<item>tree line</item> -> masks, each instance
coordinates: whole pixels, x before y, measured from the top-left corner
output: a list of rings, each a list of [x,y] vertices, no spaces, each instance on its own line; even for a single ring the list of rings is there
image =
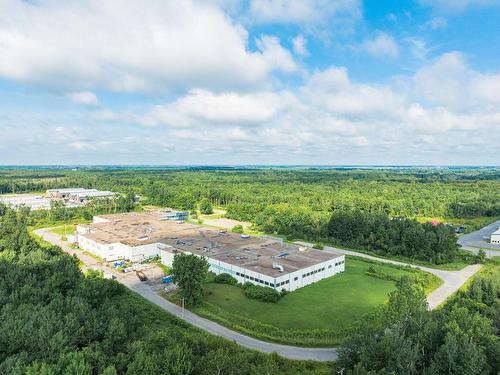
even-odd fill
[[[496,273],[476,279],[467,291],[461,292],[441,309],[429,311],[423,291],[416,285],[403,278],[398,284],[398,289],[390,294],[388,303],[379,307],[377,311],[364,319],[350,332],[350,337],[341,348],[337,369],[347,375],[425,374],[430,375],[496,375],[500,369],[500,340],[498,336],[500,325],[500,284],[497,264]]]
[[[98,273],[90,273],[86,276],[80,272],[77,258],[69,256],[56,247],[42,246],[27,233],[28,218],[24,212],[13,212],[0,205],[0,374],[57,375],[76,374],[80,375],[153,374],[331,374],[329,365],[316,363],[289,361],[274,355],[266,355],[243,349],[235,344],[201,332],[180,321],[132,293],[116,281],[99,278]]]

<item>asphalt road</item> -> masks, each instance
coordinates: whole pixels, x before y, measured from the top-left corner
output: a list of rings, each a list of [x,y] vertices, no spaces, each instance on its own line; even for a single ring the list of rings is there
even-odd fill
[[[114,274],[117,278],[116,280],[123,284],[146,299],[178,318],[184,320],[194,326],[212,334],[219,336],[234,342],[246,348],[266,353],[271,353],[275,352],[281,356],[291,359],[300,360],[329,361],[333,361],[337,359],[338,353],[336,348],[306,348],[284,345],[262,341],[253,338],[231,330],[207,319],[201,317],[166,300],[153,291],[147,282],[140,282],[136,276],[132,274],[125,275],[102,266],[92,257],[80,251],[70,248],[67,242],[61,240],[59,235],[50,232],[51,228],[44,228],[33,231],[35,234],[43,238],[44,240],[60,247],[66,252],[75,255],[84,262],[86,268],[100,269],[108,273]]]
[[[484,248],[487,257],[500,256],[500,244],[493,244],[489,243],[489,235],[500,227],[500,220],[493,223],[474,232],[462,235],[458,238],[457,242],[461,245],[463,249],[476,253],[479,251],[479,248]]]
[[[338,358],[337,348],[307,348],[291,346],[261,341],[231,330],[207,319],[201,317],[166,300],[153,291],[148,282],[141,282],[133,275],[123,275],[101,265],[92,257],[69,247],[67,242],[61,240],[59,235],[50,232],[50,228],[34,230],[35,234],[41,237],[46,241],[61,247],[66,252],[75,255],[84,262],[86,268],[100,269],[106,272],[115,274],[117,280],[146,299],[173,315],[205,331],[232,341],[246,348],[266,353],[275,352],[281,356],[291,359],[300,360],[333,361]],[[431,273],[443,279],[444,284],[430,294],[427,298],[430,310],[437,307],[459,288],[465,281],[480,269],[480,265],[468,266],[459,271],[444,271],[420,266],[410,265]],[[330,247],[325,247],[325,251],[333,251],[386,263],[401,265],[408,265],[407,263],[387,259],[379,258],[365,254],[347,250]]]

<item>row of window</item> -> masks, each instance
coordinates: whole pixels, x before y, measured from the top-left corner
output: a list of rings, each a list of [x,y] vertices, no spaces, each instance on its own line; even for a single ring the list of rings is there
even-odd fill
[[[308,273],[302,275],[303,278],[307,277],[313,274],[317,274],[316,273],[324,271],[325,269],[323,266],[322,268],[315,270],[312,271]],[[329,268],[331,268],[330,266]]]
[[[268,286],[274,287],[274,284],[268,282],[261,279],[255,278],[251,276],[242,274],[243,273],[237,272],[236,271],[236,275],[252,281]]]
[[[335,263],[335,266],[340,266],[338,265],[344,264],[344,261],[339,261],[341,262]]]

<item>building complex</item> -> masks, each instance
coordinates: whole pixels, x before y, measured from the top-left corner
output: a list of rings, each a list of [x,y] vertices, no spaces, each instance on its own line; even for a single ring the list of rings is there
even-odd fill
[[[47,189],[45,196],[40,195],[20,194],[16,195],[0,196],[0,202],[13,208],[28,207],[32,210],[46,210],[51,208],[51,202],[61,201],[66,207],[78,207],[86,205],[91,199],[112,198],[118,195],[117,193],[106,191],[100,191],[96,189],[76,188],[62,188],[58,189]]]
[[[345,256],[339,253],[316,250],[312,248],[287,244],[274,238],[241,235],[220,230],[203,227],[177,220],[184,214],[171,210],[154,211],[96,216],[93,223],[88,225],[78,225],[76,239],[80,248],[91,252],[108,261],[123,259],[138,261],[151,257],[160,255],[162,263],[171,266],[176,254],[185,253],[205,257],[210,265],[210,270],[217,274],[228,273],[242,283],[247,282],[276,289],[292,291],[336,274],[345,270]]]

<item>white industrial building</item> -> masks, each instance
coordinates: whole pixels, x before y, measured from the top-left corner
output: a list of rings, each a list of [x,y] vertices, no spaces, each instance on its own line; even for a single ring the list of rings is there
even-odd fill
[[[276,289],[292,291],[336,274],[345,270],[345,257],[341,254],[287,244],[273,238],[242,236],[237,234],[167,219],[174,216],[170,210],[132,213],[95,216],[92,225],[77,225],[77,241],[80,248],[91,252],[108,261],[123,259],[134,261],[140,261],[160,254],[162,263],[171,266],[175,255],[179,253],[188,253],[206,257],[210,265],[210,270],[217,274],[228,273],[242,283],[247,282]]]
[[[490,239],[490,243],[495,244],[500,244],[500,226],[496,231],[491,234]]]
[[[117,193],[109,191],[100,191],[96,189],[76,188],[62,188],[60,189],[48,189],[46,192],[47,197],[54,200],[61,200],[65,202],[67,206],[76,205],[85,205],[90,199],[103,198],[111,198],[116,197]]]
[[[0,202],[12,208],[17,209],[23,207],[28,207],[32,210],[47,210],[51,208],[51,201],[43,196],[38,196],[23,194],[25,195],[5,196],[0,196]]]

